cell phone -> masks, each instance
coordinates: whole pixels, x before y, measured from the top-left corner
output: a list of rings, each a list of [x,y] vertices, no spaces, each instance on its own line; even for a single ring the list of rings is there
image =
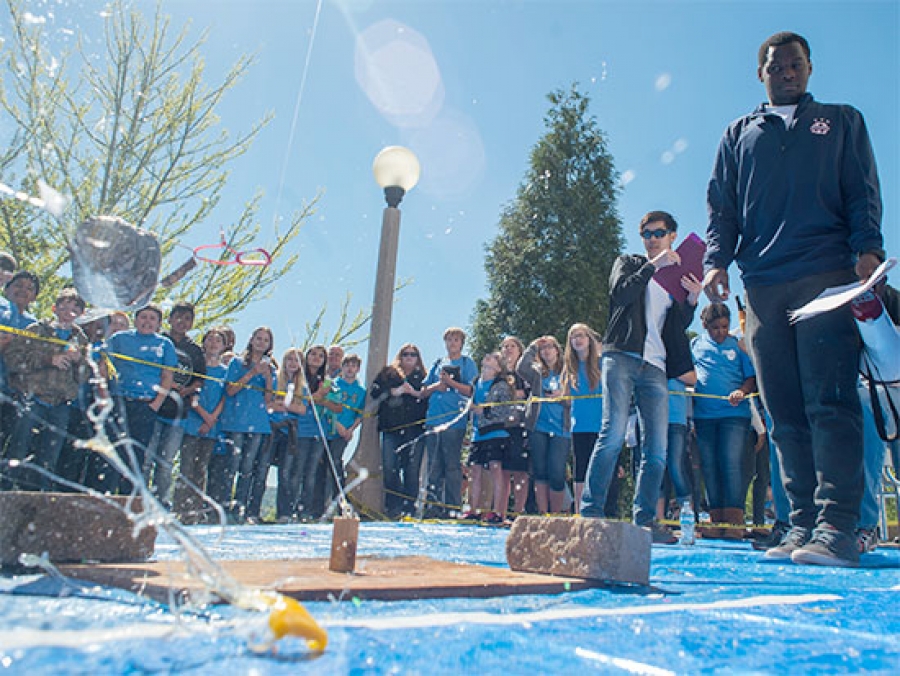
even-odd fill
[[[449,375],[455,381],[459,382],[461,378],[461,370],[459,366],[451,365],[445,365],[440,369]]]

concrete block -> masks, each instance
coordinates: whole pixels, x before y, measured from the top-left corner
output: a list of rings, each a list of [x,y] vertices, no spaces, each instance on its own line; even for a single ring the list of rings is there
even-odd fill
[[[609,521],[597,518],[520,516],[514,521],[506,546],[507,561],[512,570],[642,585],[649,584],[651,537],[649,530],[629,523]]]
[[[153,554],[157,530],[151,527],[143,528],[135,539],[133,523],[120,507],[112,506],[97,498],[83,494],[24,492],[2,492],[0,496],[0,565],[17,567],[21,553],[41,555],[46,551],[51,562],[58,563],[91,561],[104,562],[133,562],[146,560]],[[131,504],[132,511],[141,512],[141,501],[136,499]],[[109,499],[123,506],[127,497],[114,497]]]

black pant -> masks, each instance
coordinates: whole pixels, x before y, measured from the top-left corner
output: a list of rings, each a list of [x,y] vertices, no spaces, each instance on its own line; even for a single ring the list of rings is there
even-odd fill
[[[778,448],[786,491],[791,504],[791,524],[809,528],[825,523],[847,533],[855,531],[863,489],[863,452],[861,407],[856,388],[860,343],[849,305],[794,324],[789,323],[788,312],[802,306],[826,288],[856,281],[851,270],[811,276],[783,284],[747,289],[748,310],[747,333],[764,402],[773,420],[772,437]]]

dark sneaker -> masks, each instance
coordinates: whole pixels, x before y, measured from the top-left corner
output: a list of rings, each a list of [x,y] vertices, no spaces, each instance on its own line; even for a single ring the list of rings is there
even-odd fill
[[[856,534],[859,554],[864,554],[873,552],[876,550],[878,543],[878,532],[877,528],[858,528]]]
[[[655,521],[643,526],[650,529],[653,544],[675,544],[677,539],[670,529],[664,525],[663,525]]]
[[[809,542],[813,532],[808,528],[797,526],[792,526],[784,535],[781,541],[778,545],[767,550],[764,555],[765,560],[790,560],[793,552],[798,550]]]
[[[857,539],[854,535],[842,532],[824,523],[815,529],[808,543],[791,554],[791,560],[797,564],[803,564],[840,567],[856,567],[859,562],[859,553]]]
[[[765,536],[752,542],[752,548],[757,551],[766,551],[779,545],[790,528],[790,525],[784,522],[776,521],[773,525],[770,532]]]
[[[495,525],[499,525],[504,523],[504,518],[499,514],[495,512],[490,512],[483,516],[483,522],[488,524]]]

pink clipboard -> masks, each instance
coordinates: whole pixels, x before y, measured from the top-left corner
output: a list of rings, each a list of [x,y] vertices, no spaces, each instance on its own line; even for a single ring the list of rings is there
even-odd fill
[[[703,259],[706,250],[706,246],[702,239],[694,233],[690,233],[676,249],[681,259],[681,264],[672,266],[668,266],[657,271],[653,277],[677,302],[684,302],[687,296],[687,291],[681,286],[681,278],[691,273],[699,280],[703,279]]]

